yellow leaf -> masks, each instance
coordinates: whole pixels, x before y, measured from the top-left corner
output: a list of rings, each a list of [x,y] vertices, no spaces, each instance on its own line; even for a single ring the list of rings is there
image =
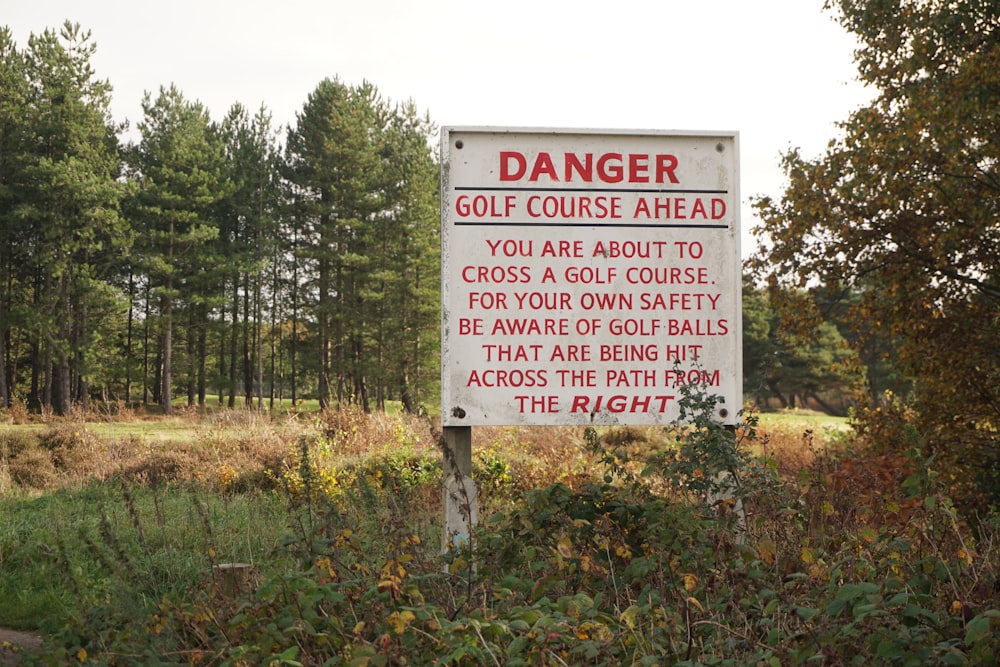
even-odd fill
[[[407,610],[400,612],[394,612],[388,617],[387,621],[396,634],[402,634],[408,624],[415,619],[415,614]]]
[[[469,567],[469,563],[465,558],[461,556],[456,556],[452,562],[449,567],[449,572],[454,574],[463,571]]]
[[[684,579],[684,589],[688,592],[692,592],[696,589],[698,580],[695,574],[687,573],[682,575]]]
[[[573,551],[572,542],[568,536],[564,536],[557,541],[557,550],[562,557],[568,559],[573,557]]]
[[[88,653],[85,649],[81,647],[75,654],[76,659],[81,663],[87,662]]]
[[[700,611],[704,612],[704,609],[700,602],[694,597],[689,597],[688,596],[687,601],[697,607]]]
[[[635,629],[635,619],[640,610],[637,605],[631,605],[622,612],[619,620],[625,623],[631,631]]]
[[[377,590],[381,592],[388,592],[394,596],[400,591],[400,582],[398,578],[394,577],[388,577],[378,582],[377,586]]]
[[[814,553],[811,548],[807,547],[803,547],[801,550],[801,558],[804,564],[809,564],[814,563],[816,559]]]

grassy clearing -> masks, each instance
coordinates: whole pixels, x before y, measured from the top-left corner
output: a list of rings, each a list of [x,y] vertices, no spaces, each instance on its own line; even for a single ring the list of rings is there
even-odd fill
[[[761,427],[765,429],[776,428],[798,429],[845,430],[850,428],[849,418],[833,416],[818,412],[803,410],[784,410],[784,411],[761,413],[759,415]]]

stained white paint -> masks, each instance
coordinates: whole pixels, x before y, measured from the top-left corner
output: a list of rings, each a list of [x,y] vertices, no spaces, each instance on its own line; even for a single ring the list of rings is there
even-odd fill
[[[671,132],[494,128],[445,128],[442,133],[442,414],[445,425],[659,424],[677,419],[678,386],[699,378],[709,380],[708,392],[724,397],[719,419],[732,424],[741,405],[739,138],[734,132]]]

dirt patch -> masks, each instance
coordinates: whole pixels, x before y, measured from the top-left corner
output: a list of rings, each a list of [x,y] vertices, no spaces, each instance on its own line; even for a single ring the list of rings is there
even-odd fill
[[[31,633],[0,628],[0,665],[18,665],[21,660],[21,656],[27,653],[36,653],[40,651],[42,644],[41,636]]]

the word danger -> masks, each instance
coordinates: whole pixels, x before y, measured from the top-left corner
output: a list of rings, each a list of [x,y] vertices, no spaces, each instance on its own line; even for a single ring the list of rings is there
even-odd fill
[[[680,182],[676,174],[679,159],[673,154],[627,154],[610,152],[597,155],[593,153],[564,153],[560,158],[543,151],[531,158],[518,151],[499,151],[499,177],[501,182],[518,181],[526,177],[531,182],[542,180],[567,183],[577,181],[588,183],[598,181],[605,183],[669,183],[676,184]]]

